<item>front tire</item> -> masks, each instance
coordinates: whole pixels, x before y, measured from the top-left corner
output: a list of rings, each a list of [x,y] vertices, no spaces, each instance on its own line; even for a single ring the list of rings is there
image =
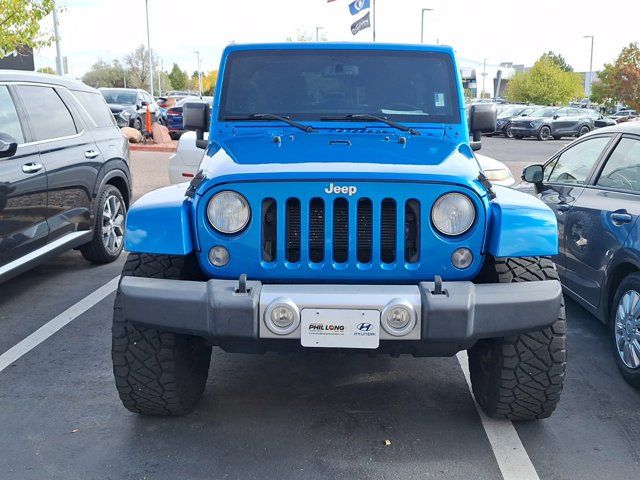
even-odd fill
[[[505,136],[506,137],[511,139],[514,138],[514,135],[512,131],[512,127],[511,123],[509,123],[504,127],[503,132]]]
[[[578,137],[585,135],[591,131],[591,130],[588,126],[584,125],[579,129],[577,136]]]
[[[127,207],[122,194],[117,187],[107,184],[102,189],[97,198],[97,207],[94,234],[91,242],[80,247],[80,252],[87,261],[97,264],[104,264],[113,262],[120,256],[124,245],[124,237],[125,219]]]
[[[173,333],[146,327],[127,321],[124,317],[121,297],[119,292],[115,300],[112,334],[112,355],[114,376],[117,390],[123,404],[129,411],[143,415],[162,416],[184,415],[191,412],[202,396],[208,375],[211,353],[211,347],[198,337]],[[189,257],[140,254],[130,254],[121,275],[154,278],[193,280],[200,278],[195,259]]]
[[[640,273],[633,273],[624,278],[617,290],[612,305],[610,317],[610,331],[614,355],[617,366],[624,379],[632,386],[640,389],[640,314],[638,310],[640,299]]]
[[[538,140],[543,141],[549,140],[551,137],[551,128],[545,125],[540,128],[540,129],[537,136]]]
[[[546,418],[550,416],[557,406],[563,386],[566,367],[566,326],[564,304],[562,302],[556,322],[547,328],[517,335],[479,341],[468,351],[472,389],[477,402],[488,416],[513,420],[529,420]],[[552,259],[543,257],[514,258],[496,259],[494,264],[495,278],[499,283],[551,280],[558,280],[558,275]]]

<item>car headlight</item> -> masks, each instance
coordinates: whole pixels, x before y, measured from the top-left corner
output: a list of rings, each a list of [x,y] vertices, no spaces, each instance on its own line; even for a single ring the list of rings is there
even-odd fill
[[[473,204],[467,196],[459,193],[448,193],[438,198],[433,207],[431,213],[431,218],[434,226],[441,234],[453,236],[461,234],[467,231],[472,225],[475,219],[475,209]]]
[[[542,121],[532,121],[528,124],[532,127],[536,127],[542,124]]]
[[[500,181],[504,181],[509,179],[513,177],[509,169],[494,169],[492,170],[484,170],[483,172],[485,176],[488,180],[496,182]]]
[[[214,228],[221,233],[230,234],[239,232],[245,228],[249,221],[250,217],[250,208],[246,199],[241,195],[232,191],[221,191],[213,196],[209,202],[207,208],[207,214],[209,221]]]
[[[123,112],[120,112],[119,116],[124,119],[129,119],[131,115],[130,113],[126,111],[121,111]]]

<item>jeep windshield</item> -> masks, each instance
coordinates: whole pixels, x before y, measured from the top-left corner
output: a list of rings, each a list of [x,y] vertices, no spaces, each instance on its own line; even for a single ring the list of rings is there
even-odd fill
[[[301,50],[275,50],[241,51],[231,53],[226,63],[219,116],[219,120],[243,117],[248,120],[253,114],[267,112],[294,120],[319,121],[334,118],[362,115],[362,121],[376,121],[364,116],[377,116],[398,122],[421,123],[460,123],[457,84],[451,57],[442,53],[418,51],[368,50]]]

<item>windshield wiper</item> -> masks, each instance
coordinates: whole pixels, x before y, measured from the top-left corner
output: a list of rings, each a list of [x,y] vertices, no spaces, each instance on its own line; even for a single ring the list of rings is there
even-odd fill
[[[256,114],[244,115],[227,116],[222,119],[228,121],[255,120],[275,120],[280,121],[306,132],[313,132],[314,128],[310,126],[302,124],[293,120],[288,116],[282,116],[274,114],[264,113],[260,113]]]
[[[335,121],[344,120],[349,121],[368,120],[372,120],[387,124],[392,127],[404,132],[408,132],[412,135],[421,135],[421,132],[413,128],[388,119],[389,118],[370,114],[365,114],[352,114],[341,116],[329,116],[321,117],[321,120]]]

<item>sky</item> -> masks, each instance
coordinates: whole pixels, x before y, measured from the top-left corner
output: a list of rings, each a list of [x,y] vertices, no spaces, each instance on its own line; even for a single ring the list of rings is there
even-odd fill
[[[612,62],[623,47],[631,42],[640,42],[640,31],[625,20],[640,18],[640,0],[538,0],[534,1],[488,0],[376,0],[376,38],[377,42],[420,43],[422,7],[434,9],[424,14],[425,43],[439,43],[453,46],[461,58],[496,65],[502,62],[530,65],[546,51],[552,50],[563,55],[576,71],[589,71],[590,41],[583,35],[594,35],[594,70],[599,70],[605,62]],[[242,43],[283,41],[301,32],[315,37],[317,27],[322,27],[320,34],[330,41],[372,41],[372,28],[353,36],[349,26],[363,14],[351,16],[348,5],[354,0],[339,0],[329,3],[325,0],[148,0],[152,50],[160,56],[167,71],[174,61],[190,73],[198,69],[195,51],[200,51],[203,71],[217,69],[223,48],[231,42]],[[58,5],[64,9],[60,16],[61,53],[68,58],[71,76],[81,77],[96,60],[121,58],[146,40],[145,0],[58,0]],[[55,65],[55,48],[49,47],[37,52],[36,67]],[[43,20],[43,27],[52,29],[52,19]]]

